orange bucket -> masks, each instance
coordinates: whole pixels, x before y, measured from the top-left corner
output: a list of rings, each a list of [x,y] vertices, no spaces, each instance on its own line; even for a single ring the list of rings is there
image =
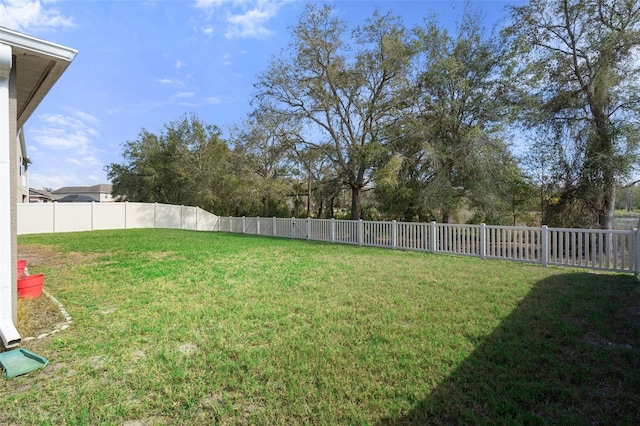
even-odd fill
[[[17,292],[19,298],[39,298],[42,294],[44,279],[44,274],[33,274],[17,280]]]
[[[26,267],[27,263],[27,260],[19,259],[17,262],[17,268],[18,276],[19,278],[23,276],[24,276],[24,271]]]

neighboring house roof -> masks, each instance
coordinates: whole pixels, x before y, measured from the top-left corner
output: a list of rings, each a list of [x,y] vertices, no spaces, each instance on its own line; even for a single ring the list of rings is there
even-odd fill
[[[98,185],[88,186],[63,187],[56,190],[51,193],[54,194],[59,194],[57,195],[66,194],[72,194],[95,193],[104,193],[111,194],[112,188],[112,184],[96,184]]]
[[[94,202],[97,201],[93,198],[89,196],[80,194],[70,194],[56,200],[58,202]]]
[[[17,92],[17,129],[22,128],[24,124],[77,54],[77,50],[62,46],[8,29],[0,26],[0,43],[11,46],[15,61],[14,65],[19,71],[16,78]]]
[[[58,198],[49,192],[44,190],[38,190],[30,188],[29,189],[29,196],[32,197],[45,198],[43,199],[55,200]]]

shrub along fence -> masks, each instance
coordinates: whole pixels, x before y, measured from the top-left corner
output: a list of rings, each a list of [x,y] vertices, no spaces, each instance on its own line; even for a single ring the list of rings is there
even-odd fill
[[[639,273],[640,269],[639,249],[640,235],[637,230],[609,230],[506,226],[445,224],[436,223],[386,222],[355,220],[237,217],[219,217],[217,231],[303,239],[377,247],[471,256],[487,259],[499,259],[548,265],[567,266],[601,270]]]

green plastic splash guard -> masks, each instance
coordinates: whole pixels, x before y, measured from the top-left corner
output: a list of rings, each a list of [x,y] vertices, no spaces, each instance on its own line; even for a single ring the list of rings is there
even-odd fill
[[[20,348],[5,352],[0,353],[0,363],[5,369],[7,378],[15,377],[42,368],[48,364],[48,360],[43,357],[25,349]]]

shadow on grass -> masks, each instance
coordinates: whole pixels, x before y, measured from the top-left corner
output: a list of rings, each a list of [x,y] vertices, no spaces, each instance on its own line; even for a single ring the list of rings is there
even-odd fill
[[[386,425],[432,424],[478,424],[491,423],[514,424],[638,424],[640,420],[640,286],[632,276],[570,273],[551,277],[538,283],[513,312],[488,336],[478,343],[475,351],[466,359],[422,401],[418,402],[406,416],[381,421]]]

